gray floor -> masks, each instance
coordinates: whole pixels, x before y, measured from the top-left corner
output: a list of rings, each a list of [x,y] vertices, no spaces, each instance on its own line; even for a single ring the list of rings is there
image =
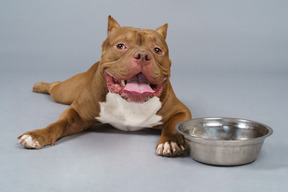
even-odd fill
[[[288,31],[286,23],[288,18],[287,5],[284,1],[223,1],[195,1],[176,3],[167,3],[150,1],[146,4],[132,4],[128,1],[120,5],[113,4],[109,1],[101,3],[92,1],[86,4],[81,1],[57,1],[53,3],[26,1],[2,1],[0,8],[0,88],[1,92],[0,97],[0,192],[41,191],[197,191],[205,192],[214,191],[226,192],[237,191],[287,191],[288,165],[287,115],[288,111],[288,74],[287,37]],[[27,150],[20,145],[16,137],[28,130],[44,127],[57,119],[67,106],[53,102],[48,95],[32,93],[33,82],[63,80],[86,69],[100,58],[100,46],[106,35],[107,14],[112,14],[121,24],[154,29],[168,21],[169,25],[167,42],[170,48],[170,56],[173,64],[171,80],[177,95],[191,110],[194,118],[201,117],[236,117],[258,121],[273,127],[274,133],[265,142],[257,160],[249,165],[230,167],[220,167],[201,164],[188,157],[172,158],[164,158],[156,155],[155,148],[160,135],[159,131],[150,129],[129,133],[120,131],[108,126],[98,126],[79,134],[63,138],[52,147],[48,146],[40,150]],[[139,12],[139,6],[148,9],[150,14]]]

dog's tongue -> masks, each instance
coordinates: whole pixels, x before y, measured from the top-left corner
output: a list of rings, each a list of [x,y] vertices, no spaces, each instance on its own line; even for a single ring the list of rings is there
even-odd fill
[[[130,79],[128,79],[126,85],[123,90],[129,92],[137,94],[149,94],[154,93],[154,90],[149,86],[147,78],[141,73],[138,74]]]

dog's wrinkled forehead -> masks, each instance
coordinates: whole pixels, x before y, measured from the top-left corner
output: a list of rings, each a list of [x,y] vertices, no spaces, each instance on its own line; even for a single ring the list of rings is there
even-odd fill
[[[131,44],[137,45],[139,46],[152,44],[160,46],[167,51],[167,45],[165,39],[157,32],[153,30],[145,29],[141,29],[130,27],[121,27],[109,34],[109,43],[110,45],[114,45],[121,42]]]

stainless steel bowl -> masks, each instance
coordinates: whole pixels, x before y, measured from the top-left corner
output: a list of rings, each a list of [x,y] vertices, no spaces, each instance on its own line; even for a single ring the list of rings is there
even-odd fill
[[[253,162],[257,157],[261,149],[263,143],[265,139],[272,134],[273,130],[269,127],[263,124],[253,121],[243,119],[231,118],[198,118],[184,121],[176,125],[176,130],[184,136],[190,148],[190,156],[197,161],[208,164],[224,166],[232,166],[245,164]]]

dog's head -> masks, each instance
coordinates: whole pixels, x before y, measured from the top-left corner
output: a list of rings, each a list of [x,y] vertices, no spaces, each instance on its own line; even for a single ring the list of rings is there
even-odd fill
[[[102,45],[102,53],[100,65],[102,71],[109,91],[120,95],[129,102],[137,102],[141,103],[146,101],[155,96],[160,97],[163,87],[170,76],[170,70],[171,62],[169,58],[169,51],[165,40],[167,32],[167,24],[164,25],[155,30],[141,29],[129,27],[121,27],[110,15],[108,21],[108,36]]]

